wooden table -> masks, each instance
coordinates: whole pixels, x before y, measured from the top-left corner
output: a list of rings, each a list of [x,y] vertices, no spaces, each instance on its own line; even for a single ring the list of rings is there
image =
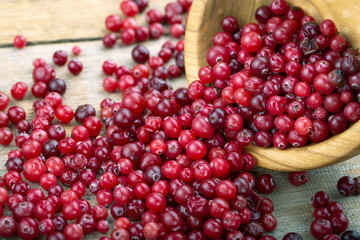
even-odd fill
[[[104,21],[109,14],[120,14],[119,1],[105,0],[76,0],[54,0],[50,1],[38,0],[1,0],[0,5],[0,90],[10,95],[10,88],[16,81],[23,81],[27,83],[30,90],[32,83],[32,61],[39,57],[44,58],[47,62],[52,63],[52,54],[57,50],[64,50],[70,53],[72,48],[75,44],[81,46],[82,52],[78,58],[83,62],[84,68],[81,74],[75,77],[68,72],[67,67],[55,67],[57,77],[63,78],[67,85],[67,91],[64,96],[63,103],[68,105],[75,109],[78,105],[88,103],[94,105],[99,115],[100,101],[106,97],[110,97],[119,102],[122,96],[118,93],[106,93],[101,86],[102,80],[105,76],[102,72],[101,67],[103,61],[110,58],[116,61],[120,65],[134,66],[130,53],[133,46],[125,46],[118,44],[112,49],[104,49],[101,39],[106,32]],[[275,210],[274,214],[278,220],[278,229],[272,234],[281,240],[285,233],[292,231],[298,232],[305,239],[312,239],[308,229],[313,219],[310,198],[316,191],[325,190],[330,194],[331,200],[339,201],[344,204],[345,212],[350,221],[349,229],[360,230],[360,200],[358,196],[343,197],[336,191],[336,182],[342,175],[360,176],[360,156],[340,164],[309,172],[310,180],[305,186],[295,187],[290,184],[287,178],[287,173],[280,173],[257,168],[254,172],[257,175],[261,173],[271,173],[275,178],[278,186],[275,192],[267,196],[275,202]],[[11,98],[10,105],[21,105],[26,111],[28,120],[33,118],[32,104],[36,99],[28,92],[23,101],[17,101]],[[6,147],[0,146],[0,175],[5,174],[6,170],[4,165],[7,160],[7,153],[17,146],[13,143]],[[164,41],[169,40],[169,37],[164,37],[158,40],[145,42],[145,45],[149,48],[151,55],[156,55]],[[12,45],[14,36],[19,34],[25,35],[29,43],[27,47],[21,50],[15,49]],[[157,8],[162,9],[171,0],[150,0],[150,8]],[[186,86],[186,81],[184,77],[172,82],[175,87]],[[66,127],[67,135],[76,124],[74,120]],[[95,233],[85,237],[87,239],[98,239],[101,234]],[[145,24],[145,17],[142,15],[137,17],[138,24]],[[96,204],[91,194],[87,193],[85,198],[89,199],[92,205]],[[70,54],[69,59],[74,58]]]

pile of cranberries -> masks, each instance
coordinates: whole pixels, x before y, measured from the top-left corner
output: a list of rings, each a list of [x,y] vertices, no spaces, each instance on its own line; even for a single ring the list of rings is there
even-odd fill
[[[105,25],[110,32],[103,37],[103,43],[105,47],[112,48],[116,43],[118,38],[116,33],[120,33],[120,39],[123,44],[128,45],[132,44],[135,42],[142,42],[151,39],[159,39],[164,33],[164,24],[170,24],[169,33],[173,38],[181,38],[185,32],[185,28],[182,24],[184,20],[181,14],[189,11],[192,1],[193,0],[180,0],[177,2],[170,3],[166,5],[164,15],[159,9],[152,9],[146,12],[146,20],[149,26],[139,26],[134,18],[138,13],[146,9],[148,5],[148,0],[138,0],[134,1],[126,0],[121,2],[120,8],[126,18],[122,19],[118,14],[111,15],[106,18]]]
[[[300,147],[310,142],[320,142],[325,140],[333,134],[338,134],[346,130],[350,123],[358,121],[360,117],[360,61],[359,52],[351,47],[347,39],[339,34],[334,22],[327,19],[318,24],[313,17],[305,15],[301,7],[289,7],[284,0],[271,1],[270,7],[264,6],[256,9],[255,16],[259,23],[249,23],[240,28],[236,18],[229,16],[225,17],[221,23],[223,31],[216,33],[213,39],[213,45],[207,52],[206,60],[209,66],[204,66],[198,71],[199,80],[192,82],[189,87],[189,97],[193,100],[204,99],[206,107],[212,109],[231,107],[236,107],[231,114],[224,113],[225,117],[232,119],[235,113],[237,125],[224,125],[224,134],[227,139],[236,140],[239,145],[244,146],[254,143],[261,147],[268,147],[272,145],[279,149],[283,149],[290,145],[294,147]],[[215,120],[209,116],[210,123]]]
[[[227,17],[222,20],[223,32],[217,33],[207,55],[208,65],[199,70],[199,80],[192,83],[188,88],[173,89],[166,79],[178,77],[184,70],[184,41],[180,40],[175,44],[170,41],[165,42],[157,56],[151,56],[144,45],[136,45],[130,53],[137,64],[133,67],[119,66],[110,58],[103,63],[102,70],[107,76],[103,81],[103,88],[109,92],[122,91],[122,100],[118,102],[108,98],[101,101],[98,118],[94,107],[86,103],[74,110],[61,102],[66,89],[65,81],[57,77],[54,68],[39,57],[34,62],[32,95],[41,99],[34,102],[35,118],[28,122],[24,109],[18,106],[9,107],[9,96],[0,91],[0,144],[7,145],[14,139],[8,124],[14,124],[19,132],[15,139],[16,149],[9,152],[6,164],[7,173],[0,179],[0,237],[9,237],[17,233],[20,238],[30,240],[46,234],[48,240],[79,240],[95,230],[102,234],[101,240],[201,240],[205,239],[272,240],[277,238],[265,234],[276,229],[278,220],[272,215],[274,203],[260,194],[271,194],[277,188],[274,178],[267,173],[255,177],[250,171],[256,164],[254,157],[241,148],[254,142],[263,147],[273,145],[281,150],[290,144],[296,147],[304,146],[309,139],[316,142],[326,139],[329,132],[335,134],[345,130],[349,123],[360,119],[360,104],[356,102],[360,78],[358,52],[348,46],[346,39],[339,35],[333,22],[325,19],[318,27],[311,16],[306,16],[300,7],[289,8],[284,0],[273,0],[270,7],[264,6],[256,10],[257,24],[251,22],[240,29],[235,18]],[[127,17],[123,19],[118,15],[109,15],[104,23],[111,32],[103,38],[104,47],[114,47],[119,33],[123,45],[162,37],[164,31],[163,24],[170,24],[170,35],[178,39],[184,35],[183,16],[190,8],[192,0],[181,0],[167,4],[164,15],[157,9],[147,10],[146,17],[149,26],[137,26],[134,16],[147,8],[148,0],[124,0],[119,7]],[[312,200],[315,210],[313,214],[316,219],[311,226],[311,235],[320,240],[341,239],[337,234],[342,234],[341,240],[360,239],[356,231],[346,231],[348,222],[339,203],[329,201],[329,196],[323,192],[317,192]],[[359,178],[339,179],[338,190],[346,196],[359,190]],[[299,186],[309,181],[307,172],[288,173],[292,185]],[[11,94],[15,100],[22,100],[27,91],[26,84],[19,82],[12,87]],[[60,50],[53,54],[54,65],[65,66],[69,54]],[[68,62],[68,68],[75,76],[82,71],[82,63],[75,59]],[[64,125],[74,120],[79,124],[71,130],[71,137],[66,137],[66,129],[53,121],[56,117]],[[98,205],[92,206],[83,198],[86,192],[94,194]],[[283,240],[302,240],[300,235],[292,232],[284,235]],[[114,228],[110,230],[109,214],[115,219]],[[77,56],[82,50],[76,45],[71,52]],[[13,216],[4,216],[4,208],[8,208]],[[40,188],[32,188],[28,182],[39,183]],[[176,64],[165,66],[173,58]],[[107,131],[101,135],[104,125]]]
[[[346,231],[348,227],[348,221],[347,217],[343,214],[343,207],[341,203],[335,202],[331,202],[328,194],[323,191],[319,191],[313,196],[312,201],[313,206],[315,209],[313,215],[315,219],[312,223],[310,229],[311,233],[316,239],[331,240],[340,240],[340,237],[336,234],[340,234]],[[358,239],[356,238],[348,238],[345,236],[349,233],[345,233],[341,239]]]

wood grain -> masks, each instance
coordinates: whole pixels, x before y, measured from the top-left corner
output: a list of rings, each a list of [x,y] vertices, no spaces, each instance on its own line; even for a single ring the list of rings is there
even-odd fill
[[[207,50],[212,44],[212,40],[214,35],[221,30],[221,20],[226,16],[230,15],[236,17],[240,26],[250,22],[255,22],[254,12],[260,5],[269,4],[269,0],[260,0],[256,1],[250,0],[228,0],[224,1],[208,0],[195,0],[189,14],[189,19],[186,31],[185,42],[185,64],[187,77],[187,81],[190,82],[198,79],[197,73],[200,67],[206,65],[206,54]],[[256,156],[258,166],[279,171],[292,171],[316,169],[343,161],[360,154],[360,122],[357,122],[348,130],[321,143],[315,144],[298,149],[294,148],[283,150],[278,150],[273,147],[265,149],[254,146],[247,147],[249,151]],[[331,4],[327,4],[327,1],[314,1],[308,0],[302,2],[301,6],[305,12],[313,16],[318,20],[331,17],[336,23],[338,28],[345,36],[349,37],[355,48],[360,47],[360,29],[356,23],[360,9],[360,3],[357,1],[331,1]],[[295,6],[298,1],[290,0],[289,4]],[[350,32],[354,34],[347,34]]]
[[[100,39],[107,33],[104,23],[107,16],[111,14],[119,14],[124,18],[120,11],[120,1],[108,0],[93,0],[89,1],[85,0],[52,0],[48,2],[44,0],[2,0],[0,3],[0,45],[8,45],[13,43],[13,40],[16,35],[23,35],[27,38],[28,42],[34,43],[52,41],[65,41]],[[169,0],[163,0],[159,1],[150,1],[149,8],[154,8],[163,9],[166,4],[170,2]],[[141,14],[136,17],[136,21],[140,25],[146,24],[145,14]]]

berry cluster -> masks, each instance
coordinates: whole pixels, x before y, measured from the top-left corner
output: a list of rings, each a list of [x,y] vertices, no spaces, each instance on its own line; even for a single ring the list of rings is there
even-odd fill
[[[360,68],[359,53],[356,49],[352,48],[346,38],[339,34],[334,22],[327,19],[318,24],[313,17],[305,15],[301,7],[289,7],[284,0],[275,0],[268,6],[259,7],[254,14],[259,23],[249,23],[240,28],[235,17],[228,16],[223,19],[221,24],[223,31],[216,33],[213,39],[213,45],[207,52],[206,60],[209,66],[204,66],[200,68],[198,73],[199,79],[191,83],[189,87],[189,96],[192,100],[205,99],[209,105],[215,108],[220,107],[232,106],[242,124],[237,128],[225,126],[226,137],[231,140],[236,140],[242,147],[254,143],[261,147],[268,147],[272,145],[279,149],[283,149],[290,145],[294,147],[300,147],[310,142],[320,142],[325,140],[333,134],[338,134],[346,130],[350,123],[358,121],[360,117],[359,91],[360,87]]]
[[[170,3],[166,5],[164,15],[159,9],[152,9],[146,12],[146,20],[150,26],[138,26],[136,21],[134,18],[139,12],[144,10],[148,5],[148,0],[140,0],[136,1],[126,0],[121,3],[120,8],[126,18],[122,19],[119,15],[110,15],[106,18],[105,25],[110,32],[104,36],[103,41],[104,47],[111,48],[117,43],[117,37],[116,33],[120,32],[120,38],[122,43],[126,45],[132,44],[136,41],[141,42],[151,39],[159,39],[164,33],[164,24],[170,24],[170,28],[169,32],[172,37],[176,38],[180,38],[185,34],[185,29],[182,24],[184,20],[181,14],[187,12],[190,8],[192,0],[181,0],[177,2]]]
[[[339,234],[340,234],[346,231],[348,227],[348,221],[347,217],[343,214],[343,205],[335,201],[331,202],[328,194],[323,191],[318,191],[312,198],[312,203],[315,210],[313,213],[313,215],[316,220],[313,221],[310,228],[311,233],[316,239],[325,240],[340,240]],[[350,238],[343,237],[340,239],[348,239]],[[350,233],[344,233],[345,236]]]
[[[110,76],[103,79],[103,86],[106,91],[111,92],[115,92],[118,88],[121,92],[130,87],[138,87],[142,88],[149,83],[153,85],[162,85],[168,83],[160,83],[156,80],[165,80],[168,78],[174,78],[179,77],[184,68],[184,40],[179,40],[176,45],[169,41],[165,42],[161,48],[157,56],[150,57],[149,51],[145,46],[140,44],[134,47],[132,51],[132,57],[137,64],[132,69],[126,66],[117,66],[116,62],[110,59],[106,60],[103,64],[102,68],[104,73]],[[107,17],[105,23],[106,27],[111,33],[105,35],[103,39],[103,43],[105,47],[110,48],[116,44],[117,38],[116,33],[120,32],[120,38],[123,44],[129,45],[135,42],[143,42],[149,39],[159,39],[164,33],[163,24],[170,24],[170,35],[176,38],[181,38],[184,34],[184,28],[182,25],[183,19],[182,14],[188,11],[192,1],[187,0],[170,3],[165,7],[165,14],[163,14],[157,9],[152,9],[146,12],[146,19],[150,26],[138,26],[134,18],[140,10],[144,10],[148,4],[147,0],[135,2],[128,0],[122,2],[120,8],[127,17],[122,20],[119,15],[111,15]],[[174,56],[176,65],[175,63],[166,68],[164,65],[170,61]],[[149,78],[151,69],[153,78]],[[144,65],[146,62],[148,66]]]
[[[62,96],[66,90],[66,83],[57,77],[53,67],[40,58],[34,61],[32,94],[41,99],[32,104],[36,115],[29,123],[24,109],[18,106],[10,107],[5,114],[10,98],[0,91],[0,144],[9,145],[14,136],[7,125],[14,124],[20,133],[14,138],[18,148],[9,152],[6,164],[7,173],[0,180],[0,237],[10,237],[16,233],[23,239],[35,239],[41,234],[47,235],[47,240],[60,239],[79,240],[95,230],[105,235],[109,231],[108,212],[116,221],[109,237],[104,235],[101,240],[159,239],[198,240],[206,239],[277,240],[264,232],[273,232],[277,226],[277,220],[272,214],[275,206],[271,200],[260,195],[272,193],[276,187],[275,179],[270,174],[261,174],[256,178],[250,171],[257,163],[252,155],[244,152],[243,147],[253,142],[264,147],[272,143],[279,148],[285,148],[288,142],[294,146],[303,146],[309,137],[312,142],[324,137],[324,131],[341,132],[346,128],[347,122],[359,117],[358,103],[353,101],[358,77],[352,77],[349,71],[358,71],[356,50],[339,46],[342,39],[331,20],[325,20],[318,26],[298,7],[289,8],[284,0],[273,0],[270,7],[261,7],[255,12],[259,24],[249,23],[240,29],[235,18],[227,16],[222,22],[223,31],[215,35],[213,46],[206,57],[210,66],[199,69],[199,80],[192,83],[188,88],[173,90],[167,79],[179,76],[184,67],[184,40],[179,40],[176,45],[170,41],[164,43],[158,55],[150,57],[148,49],[142,45],[135,46],[131,53],[136,65],[132,68],[117,65],[113,60],[106,60],[101,67],[107,77],[102,81],[105,91],[113,92],[119,89],[123,97],[118,103],[109,97],[101,101],[99,118],[92,104],[81,105],[74,111],[68,106],[62,104]],[[164,31],[163,24],[170,23],[170,36],[181,38],[184,33],[181,14],[189,10],[192,0],[178,0],[167,5],[164,14],[153,8],[145,14],[150,27],[137,25],[133,17],[147,8],[148,0],[124,0],[119,7],[127,17],[123,20],[117,14],[107,17],[105,24],[110,33],[103,38],[104,47],[114,47],[117,31],[124,45],[161,37]],[[337,235],[347,230],[348,222],[339,203],[330,202],[327,193],[319,192],[313,198],[315,220],[311,226],[311,232],[316,239],[340,239]],[[357,179],[348,178],[339,181],[338,188],[345,194],[350,194],[359,188]],[[292,185],[300,186],[308,181],[307,172],[288,173]],[[15,99],[22,99],[28,88],[21,83],[16,83],[10,92]],[[60,66],[66,65],[68,56],[65,51],[56,51],[53,56],[54,63]],[[63,124],[71,123],[74,118],[78,125],[71,130],[71,137],[66,137],[65,127],[53,122],[55,118]],[[76,59],[68,63],[69,70],[75,75],[82,71],[82,63]],[[356,231],[348,231],[342,234],[341,240],[360,239]],[[95,195],[97,205],[93,206],[83,198],[87,191]],[[282,240],[302,240],[297,233],[287,233]],[[341,106],[333,112],[335,98],[331,94],[340,95]],[[82,50],[76,45],[71,52],[77,56]],[[12,216],[3,216],[5,206],[12,212]],[[174,56],[176,64],[164,67]],[[40,188],[32,188],[28,182],[39,183]],[[328,112],[334,114],[323,127]],[[314,84],[315,78],[320,78],[321,84]],[[345,110],[349,103],[354,103],[350,109]],[[327,47],[332,60],[327,59]],[[101,135],[103,126],[107,130]],[[350,80],[341,79],[347,75]],[[330,85],[332,92],[326,92]]]

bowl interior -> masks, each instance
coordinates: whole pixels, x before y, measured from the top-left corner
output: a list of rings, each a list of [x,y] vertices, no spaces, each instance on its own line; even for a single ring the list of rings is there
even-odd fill
[[[212,46],[212,39],[215,34],[221,30],[221,20],[226,16],[232,15],[238,19],[240,27],[250,22],[257,22],[254,15],[255,10],[262,5],[269,5],[271,1],[267,0],[195,0],[191,8],[187,25],[185,39],[185,67],[187,78],[189,83],[198,79],[198,69],[202,66],[207,64],[206,59],[206,53],[208,48]],[[335,22],[340,33],[347,37],[355,48],[360,48],[360,25],[358,25],[360,13],[360,1],[356,0],[287,0],[289,6],[300,6],[304,10],[306,14],[314,17],[318,22],[324,19],[331,19]]]
[[[207,65],[206,58],[207,49],[212,46],[212,40],[214,35],[221,30],[221,21],[224,16],[232,15],[238,19],[240,26],[250,22],[256,22],[254,14],[255,10],[260,6],[270,4],[271,0],[194,0],[188,19],[185,37],[185,67],[188,83],[198,79],[198,69],[202,66]],[[350,158],[360,153],[360,122],[357,122],[344,132],[334,136],[324,142],[313,144],[300,148],[291,148],[284,150],[279,150],[273,147],[264,149],[253,145],[248,147],[247,151],[253,154],[257,160],[257,165],[266,168],[283,171],[296,171],[314,169],[330,165]],[[324,19],[331,19],[335,22],[340,33],[349,39],[354,48],[360,48],[360,25],[358,24],[360,13],[360,1],[356,0],[287,0],[289,6],[301,6],[307,15],[311,15],[319,22]]]

